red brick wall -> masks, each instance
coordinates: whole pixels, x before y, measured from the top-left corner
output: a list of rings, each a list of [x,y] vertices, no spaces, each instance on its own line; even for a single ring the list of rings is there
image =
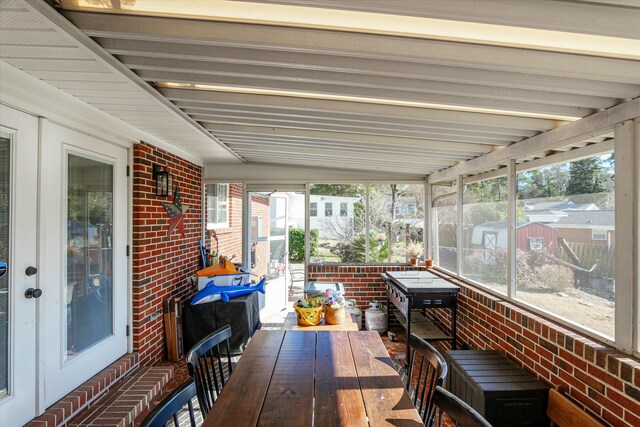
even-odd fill
[[[215,233],[208,231],[211,250],[217,250],[220,254],[230,257],[234,255],[233,262],[238,263],[242,262],[242,199],[243,191],[242,184],[229,184],[229,226],[225,228],[218,228],[214,229]],[[252,195],[251,208],[252,216],[262,216],[262,236],[268,236],[270,229],[270,220],[269,197],[264,196]],[[269,253],[270,247],[268,242],[259,242],[256,246],[257,266],[251,271],[260,277],[268,273]]]
[[[391,269],[399,271],[420,270],[424,270],[426,267],[414,267],[405,265],[336,265],[309,264],[309,281],[332,282],[342,282],[345,288],[345,297],[348,299],[355,299],[357,303],[357,307],[363,310],[368,308],[368,302],[375,300],[386,304],[386,294],[385,285],[381,278],[381,273]]]
[[[132,251],[133,323],[132,327],[134,351],[139,352],[141,365],[150,365],[160,360],[166,355],[162,307],[162,302],[171,297],[179,296],[183,298],[189,298],[194,290],[188,283],[188,278],[194,274],[198,267],[199,257],[198,241],[201,237],[202,223],[202,168],[165,151],[145,143],[141,143],[134,146],[133,173],[133,244]],[[185,216],[185,238],[177,231],[168,238],[169,219],[161,203],[173,199],[155,196],[155,182],[152,177],[153,164],[166,166],[168,171],[174,175],[174,184],[179,186],[182,197],[182,205],[190,209]]]
[[[500,298],[492,296],[442,273],[435,272],[452,280],[462,287],[458,304],[458,348],[465,344],[475,349],[496,349],[510,357],[549,386],[564,386],[572,397],[581,404],[588,412],[612,426],[640,426],[640,360],[621,353],[615,349],[535,315]],[[384,283],[380,278],[380,273],[386,270],[410,270],[416,267],[392,266],[309,265],[310,280],[325,281],[338,281],[344,284],[347,297],[357,299],[359,308],[365,309],[367,301],[374,299],[385,301]],[[450,328],[451,322],[449,310],[429,310],[445,328]]]

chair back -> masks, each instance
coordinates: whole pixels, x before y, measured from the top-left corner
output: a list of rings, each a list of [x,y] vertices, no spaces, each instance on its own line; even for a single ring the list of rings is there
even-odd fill
[[[187,361],[189,372],[194,381],[196,386],[198,399],[203,416],[207,415],[224,386],[232,371],[232,364],[229,340],[231,336],[231,327],[227,325],[208,335],[197,343],[194,346],[187,354]],[[220,346],[224,342],[227,358],[223,357]]]
[[[559,391],[554,389],[550,389],[548,399],[547,414],[551,422],[551,427],[602,427],[603,425],[581,409],[581,408],[570,400]]]
[[[432,425],[449,425],[443,419],[445,414],[453,421],[456,427],[492,427],[490,423],[486,420],[470,406],[456,396],[439,386],[436,386],[434,394],[434,404],[437,409],[438,414],[437,418],[439,419],[438,424]]]
[[[191,378],[161,401],[144,419],[141,423],[139,427],[164,427],[169,419],[173,419],[174,426],[179,427],[180,418],[184,418],[184,415],[179,413],[184,406],[188,405],[188,413],[191,427],[196,427],[196,422],[192,400],[197,394],[195,383]]]
[[[411,340],[409,360],[405,387],[412,399],[414,405],[418,411],[425,425],[428,425],[433,419],[435,415],[435,409],[433,405],[433,395],[436,386],[442,386],[446,377],[448,370],[447,365],[443,357],[433,346],[417,336],[412,336]]]

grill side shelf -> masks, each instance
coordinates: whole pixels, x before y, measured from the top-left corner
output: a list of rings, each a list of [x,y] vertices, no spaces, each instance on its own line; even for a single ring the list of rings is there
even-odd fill
[[[411,330],[411,334],[427,340],[432,340],[436,341],[443,340],[450,340],[453,338],[446,335],[432,322],[423,317],[420,313],[412,313]],[[400,310],[394,310],[394,315],[405,330],[407,329],[407,320]]]

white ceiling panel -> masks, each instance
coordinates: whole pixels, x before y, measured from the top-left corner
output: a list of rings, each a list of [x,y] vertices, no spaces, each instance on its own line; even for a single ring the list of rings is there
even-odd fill
[[[90,49],[92,42],[78,31],[44,1],[3,0],[0,4],[0,59],[100,109],[107,105],[128,105],[132,110],[113,108],[107,112],[115,117],[179,148],[189,147],[191,153],[205,161],[214,162],[241,162],[241,158],[217,140],[209,133],[160,96],[142,80],[135,81],[102,58]],[[69,32],[69,28],[75,29],[77,33],[84,37],[84,43]],[[134,113],[146,110],[149,114],[144,115]],[[110,57],[105,51],[102,56]]]
[[[495,150],[537,136],[640,97],[640,53],[633,50],[640,39],[640,5],[627,1],[534,0],[522,3],[506,0],[472,0],[395,1],[377,0],[257,0],[253,2],[222,1],[209,8],[206,2],[176,4],[172,12],[152,8],[171,7],[171,2],[83,2],[64,0],[56,18],[36,8],[54,24],[37,27],[31,12],[20,0],[10,0],[12,13],[0,20],[0,30],[9,37],[0,44],[7,61],[115,116],[211,161],[244,161],[250,164],[296,165],[418,175],[435,173],[479,157],[502,158]],[[433,26],[405,32],[386,31],[384,18],[396,22],[430,22]],[[457,28],[484,29],[487,34],[455,38]],[[370,18],[370,27],[359,27],[345,17]],[[195,3],[205,14],[198,17],[183,15]],[[545,156],[545,149],[520,159]],[[523,33],[533,37],[530,45],[522,41]],[[257,16],[255,10],[274,12]],[[112,78],[99,78],[107,72]]]

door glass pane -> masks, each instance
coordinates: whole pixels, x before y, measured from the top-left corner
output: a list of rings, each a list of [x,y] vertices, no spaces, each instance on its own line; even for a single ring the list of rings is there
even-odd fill
[[[0,263],[9,263],[9,237],[10,165],[10,140],[0,136]],[[5,266],[5,271],[4,276],[0,277],[0,398],[8,393],[9,354],[9,343],[8,339],[9,329],[9,291],[8,270]]]
[[[277,197],[271,196],[269,200],[270,210],[270,235],[269,239],[270,243],[270,277],[285,277],[286,240],[287,210],[287,206],[286,199],[282,197]]]
[[[112,245],[113,235],[113,166],[69,153],[68,160],[66,261],[67,273],[66,300],[66,347],[67,357],[73,356],[113,333],[112,317],[113,301],[112,297],[113,291],[112,275],[113,255]]]

